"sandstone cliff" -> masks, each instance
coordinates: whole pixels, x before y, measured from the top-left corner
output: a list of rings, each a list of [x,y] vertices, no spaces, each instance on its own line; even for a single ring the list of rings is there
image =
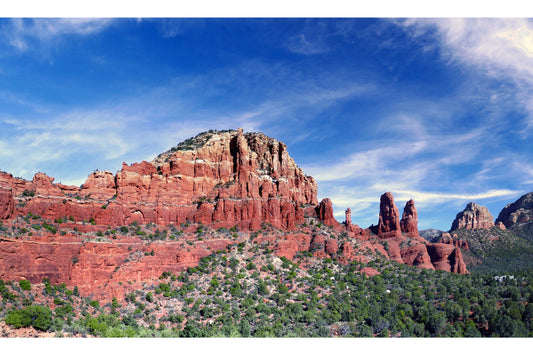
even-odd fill
[[[353,261],[365,262],[380,254],[389,259],[422,268],[437,269],[462,273],[467,272],[459,249],[453,244],[428,244],[418,234],[418,216],[413,199],[407,202],[401,218],[392,194],[387,192],[381,198],[379,222],[375,228],[363,229],[352,223],[350,208],[346,212],[346,220],[342,225],[334,218],[332,200],[325,198],[318,204],[316,181],[305,175],[288,154],[286,145],[261,133],[245,133],[241,129],[232,131],[209,131],[187,140],[149,162],[126,164],[114,175],[108,171],[94,171],[80,188],[54,183],[54,178],[38,172],[31,181],[15,178],[11,174],[0,172],[0,219],[7,222],[11,235],[0,235],[0,277],[10,279],[26,278],[36,283],[48,277],[52,282],[78,286],[82,294],[104,297],[120,297],[138,283],[156,279],[163,272],[177,272],[198,264],[200,258],[239,242],[251,243],[253,231],[262,230],[262,235],[254,239],[252,243],[268,244],[277,255],[292,259],[302,252],[317,258],[337,258],[341,264]],[[158,226],[175,230],[175,239],[152,240]],[[210,229],[210,235],[201,234],[205,227]],[[228,233],[229,228],[240,233]]]
[[[32,182],[14,178],[6,173],[0,179],[0,218],[8,218],[14,215],[24,216],[30,213],[53,219],[72,216],[75,221],[93,220],[98,224],[117,226],[135,223],[155,223],[159,225],[180,224],[184,222],[191,222],[216,225],[220,227],[232,227],[236,225],[244,229],[258,229],[264,222],[279,228],[293,229],[295,224],[303,221],[303,208],[317,205],[317,189],[315,179],[305,175],[288,154],[286,145],[261,133],[245,133],[240,129],[235,131],[213,131],[201,134],[160,155],[150,163],[143,162],[130,165],[124,164],[116,175],[106,171],[92,173],[80,189],[53,183],[53,179],[41,173],[36,174]]]
[[[471,202],[465,207],[463,212],[458,213],[455,219],[452,224],[451,231],[459,229],[488,229],[494,226],[494,221],[493,217],[490,213],[486,207],[478,205],[477,203]]]

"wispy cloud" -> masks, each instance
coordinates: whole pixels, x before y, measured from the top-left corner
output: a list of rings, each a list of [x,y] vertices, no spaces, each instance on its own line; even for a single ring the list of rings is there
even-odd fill
[[[414,19],[406,20],[403,24],[407,27],[412,29],[412,33],[415,37],[423,35],[432,29],[436,29],[444,46],[442,51],[452,59],[480,67],[492,75],[512,75],[515,79],[533,81],[533,22],[528,19],[467,19],[455,18],[453,19]]]
[[[78,19],[70,18],[64,18],[62,19],[11,19],[9,24],[4,25],[2,29],[4,39],[12,46],[21,51],[28,50],[31,42],[36,40],[40,42],[49,43],[54,39],[67,35],[71,35],[86,36],[100,32],[111,24],[113,20],[109,19],[92,19],[82,18]]]
[[[301,31],[288,37],[286,41],[285,46],[289,51],[300,54],[307,55],[315,55],[327,53],[335,48],[338,40],[350,42],[353,40],[354,30],[352,21],[347,19],[343,20],[321,19],[308,19],[305,23]]]
[[[514,99],[513,103],[518,103],[527,113],[523,119],[525,127],[520,132],[522,139],[528,138],[533,128],[533,106],[531,99],[533,95],[533,20],[516,18],[494,19],[467,19],[455,18],[453,19],[410,19],[399,22],[411,35],[415,39],[428,35],[433,36],[437,39],[442,56],[447,60],[474,68],[488,77],[503,81],[511,81],[513,86],[505,86],[504,82],[499,83],[499,92],[494,93],[492,97],[506,96]]]

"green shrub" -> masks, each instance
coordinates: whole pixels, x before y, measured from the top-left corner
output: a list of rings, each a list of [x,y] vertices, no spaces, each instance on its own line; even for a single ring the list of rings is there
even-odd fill
[[[15,310],[10,312],[9,312],[5,318],[5,322],[6,324],[11,326],[16,329],[24,327],[29,327],[31,324],[31,319],[28,314],[25,310]]]
[[[22,290],[29,291],[31,290],[31,285],[29,281],[23,279],[19,281],[19,284],[22,289]]]
[[[33,190],[29,190],[25,189],[22,194],[25,197],[34,197],[35,195],[35,191]]]
[[[21,310],[14,310],[8,313],[5,319],[5,323],[17,329],[23,327],[27,327],[31,326],[36,329],[42,331],[47,331],[51,327],[52,323],[52,311],[48,308],[43,306],[33,305]]]

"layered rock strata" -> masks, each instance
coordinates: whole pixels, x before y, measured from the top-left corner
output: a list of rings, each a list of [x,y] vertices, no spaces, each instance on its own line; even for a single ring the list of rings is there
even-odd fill
[[[184,222],[210,224],[220,227],[231,227],[235,225],[243,229],[257,229],[265,222],[279,228],[291,229],[303,221],[303,208],[317,205],[317,189],[315,179],[305,175],[288,154],[286,145],[261,133],[245,133],[241,129],[234,131],[205,133],[186,141],[169,151],[160,155],[150,163],[144,162],[128,165],[124,163],[121,170],[115,175],[107,171],[92,173],[80,189],[52,183],[54,179],[38,172],[31,183],[4,173],[0,178],[0,219],[31,213],[50,219],[70,217],[76,221],[93,220],[98,224],[117,226],[135,223],[155,223],[159,225],[180,224]]]

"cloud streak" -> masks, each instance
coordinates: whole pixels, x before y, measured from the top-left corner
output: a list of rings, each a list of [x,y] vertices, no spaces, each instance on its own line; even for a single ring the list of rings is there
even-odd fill
[[[3,38],[12,46],[21,52],[30,49],[30,43],[34,41],[38,41],[42,43],[50,43],[53,39],[62,37],[67,35],[88,36],[100,32],[109,26],[114,21],[110,19],[65,18],[63,19],[11,19],[9,24],[3,26]]]

